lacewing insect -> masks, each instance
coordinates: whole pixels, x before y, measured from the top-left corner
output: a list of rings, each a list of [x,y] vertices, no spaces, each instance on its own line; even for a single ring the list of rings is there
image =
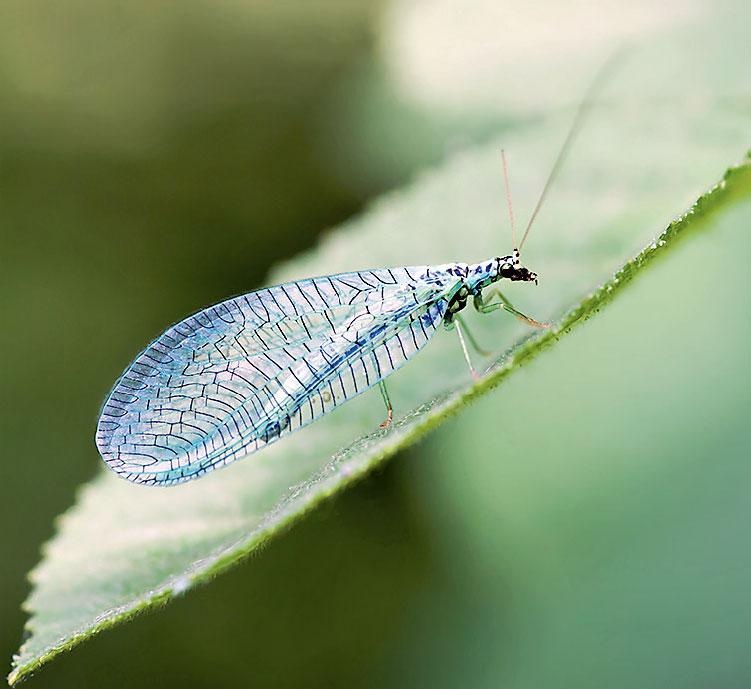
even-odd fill
[[[208,307],[173,325],[143,350],[118,379],[103,406],[96,432],[97,447],[107,465],[120,476],[138,484],[166,486],[191,480],[263,448],[324,415],[336,407],[377,384],[388,410],[382,429],[391,425],[393,411],[384,381],[429,342],[441,324],[456,331],[472,376],[477,377],[466,344],[475,344],[459,314],[470,299],[481,314],[503,309],[533,326],[546,327],[516,310],[494,285],[501,280],[537,282],[537,274],[520,264],[520,251],[591,101],[585,96],[521,238],[517,245],[506,160],[502,151],[504,179],[515,248],[512,253],[474,264],[452,263],[442,265],[373,269],[318,277],[261,289]]]

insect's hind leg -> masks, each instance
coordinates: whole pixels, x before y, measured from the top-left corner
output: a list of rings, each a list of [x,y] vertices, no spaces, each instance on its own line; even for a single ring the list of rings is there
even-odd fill
[[[501,309],[505,310],[517,317],[521,321],[526,323],[531,326],[538,328],[549,328],[551,323],[544,323],[536,320],[528,316],[517,310],[505,296],[497,288],[491,290],[488,294],[488,301],[481,294],[477,294],[474,298],[474,305],[477,311],[484,314],[492,312]],[[498,296],[499,301],[493,302],[489,300],[494,296]]]
[[[387,409],[387,418],[378,427],[382,429],[389,429],[393,420],[393,408],[384,382],[382,379],[378,384],[382,397]]]

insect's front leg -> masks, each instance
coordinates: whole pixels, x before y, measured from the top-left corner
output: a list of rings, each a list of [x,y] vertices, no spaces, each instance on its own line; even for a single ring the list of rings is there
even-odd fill
[[[541,328],[546,328],[550,327],[550,323],[542,323],[528,316],[517,310],[503,294],[497,288],[493,288],[488,293],[487,298],[483,297],[481,292],[475,294],[473,302],[476,310],[481,313],[486,314],[501,309],[505,310],[517,317],[520,320],[534,327]],[[498,297],[499,301],[490,301],[494,297]]]

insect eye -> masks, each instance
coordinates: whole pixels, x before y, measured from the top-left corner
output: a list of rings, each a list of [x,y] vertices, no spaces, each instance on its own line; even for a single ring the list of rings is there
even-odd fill
[[[500,273],[502,277],[510,277],[514,273],[514,269],[511,263],[507,263],[502,264],[500,269]]]

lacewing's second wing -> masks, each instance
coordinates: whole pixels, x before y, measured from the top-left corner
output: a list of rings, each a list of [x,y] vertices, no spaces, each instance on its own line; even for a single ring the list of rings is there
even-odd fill
[[[400,366],[428,341],[445,314],[446,280],[426,277],[427,267],[355,272],[289,283],[234,298],[194,314],[167,330],[141,353],[119,379],[103,407],[97,430],[97,445],[107,465],[126,479],[143,484],[169,485],[194,478],[256,450],[319,417],[363,391]]]

